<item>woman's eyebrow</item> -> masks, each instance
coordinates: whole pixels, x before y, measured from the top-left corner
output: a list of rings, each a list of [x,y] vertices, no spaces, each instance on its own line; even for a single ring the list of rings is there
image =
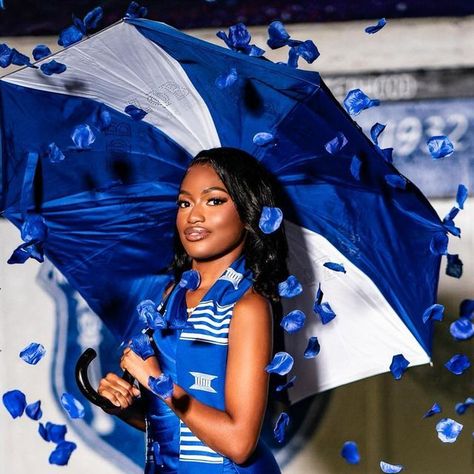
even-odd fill
[[[217,190],[222,191],[228,194],[228,191],[225,189],[221,187],[217,186],[213,186],[205,189],[200,193],[202,194],[206,194],[214,190]],[[183,190],[180,190],[179,194],[182,194],[191,195],[191,193],[187,191],[182,189]]]

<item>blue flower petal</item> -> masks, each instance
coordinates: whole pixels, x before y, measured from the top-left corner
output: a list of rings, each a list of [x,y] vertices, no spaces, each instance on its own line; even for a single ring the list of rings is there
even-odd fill
[[[12,54],[13,54],[12,50],[6,43],[2,43],[1,45],[0,43],[0,67],[5,68],[11,65],[12,61]]]
[[[129,5],[127,10],[125,14],[125,18],[131,19],[138,18],[143,18],[147,16],[148,12],[147,8],[139,5],[136,1],[132,1]]]
[[[429,321],[442,321],[444,316],[444,306],[440,304],[434,304],[430,306],[424,311],[424,312],[422,316],[422,320],[425,324]]]
[[[63,466],[68,464],[70,457],[72,453],[77,447],[75,443],[67,441],[61,441],[52,452],[49,457],[49,464]]]
[[[319,283],[317,293],[316,291],[315,301],[314,305],[317,306],[321,305],[322,299],[324,295],[324,294],[321,288],[321,283]]]
[[[462,375],[471,365],[470,361],[468,357],[462,354],[455,354],[451,359],[444,364],[447,369],[451,372],[456,375]]]
[[[102,7],[99,6],[88,12],[85,16],[83,21],[85,26],[86,30],[94,29],[98,27],[98,24],[103,17],[103,11]]]
[[[474,324],[467,318],[460,318],[453,322],[450,326],[450,332],[453,337],[457,340],[466,340],[471,339],[474,335]]]
[[[320,345],[317,336],[313,336],[309,338],[307,346],[304,352],[304,358],[308,359],[316,357],[319,354],[320,350]]]
[[[348,441],[343,444],[343,446],[341,450],[341,456],[345,459],[347,463],[352,464],[357,464],[359,463],[361,458],[359,453],[357,444],[353,441]]]
[[[5,407],[10,414],[14,419],[22,416],[26,407],[26,397],[24,393],[19,390],[12,390],[3,394],[2,400]]]
[[[384,130],[387,126],[383,124],[381,124],[377,122],[371,127],[370,134],[374,144],[378,146],[378,139],[380,135]]]
[[[171,377],[163,373],[159,377],[155,378],[150,376],[148,380],[148,384],[152,392],[164,399],[171,397],[173,393],[173,381]]]
[[[287,333],[291,334],[296,332],[300,330],[304,325],[306,319],[306,315],[302,311],[298,310],[293,310],[282,318],[280,325]]]
[[[334,155],[338,154],[341,150],[343,148],[347,145],[348,141],[344,134],[341,132],[337,132],[336,137],[331,140],[325,144],[325,148],[327,152],[333,155]]]
[[[287,298],[291,298],[297,296],[303,292],[303,288],[298,280],[295,275],[290,275],[286,280],[278,284],[278,292],[281,297]]]
[[[142,120],[147,114],[145,111],[133,105],[127,105],[124,110],[126,114],[128,114],[133,120],[138,121]]]
[[[354,89],[349,91],[343,103],[347,111],[350,115],[358,115],[362,110],[367,109],[371,107],[380,105],[380,101],[375,99],[371,99],[364,93],[359,89]]]
[[[384,176],[386,183],[393,188],[405,190],[406,188],[406,184],[407,184],[406,180],[403,176],[395,174],[390,174]]]
[[[424,414],[423,418],[427,418],[432,416],[441,412],[442,410],[441,406],[437,403],[434,403],[430,409]]]
[[[259,228],[263,233],[268,234],[275,232],[280,226],[283,220],[283,214],[280,208],[275,207],[271,207],[263,206],[259,222]]]
[[[228,35],[224,31],[219,31],[216,35],[225,42],[228,47],[233,50],[241,52],[250,56],[261,56],[264,54],[264,50],[261,49],[254,45],[250,45],[251,36],[246,26],[242,23],[239,23],[230,27]]]
[[[283,46],[288,44],[290,37],[281,21],[273,21],[268,28],[269,39],[267,41],[267,45],[272,49],[277,49]]]
[[[44,440],[48,442],[59,443],[64,441],[67,430],[67,426],[63,425],[54,424],[48,421],[45,426],[41,422],[39,425],[38,431],[41,436]]]
[[[161,314],[157,311],[155,303],[151,300],[143,300],[137,305],[136,309],[139,315],[140,321],[146,326],[152,329],[166,328],[166,324],[165,320]]]
[[[447,275],[455,278],[459,278],[462,276],[463,270],[463,262],[459,259],[459,255],[457,254],[447,254],[447,262],[446,273]]]
[[[355,154],[352,158],[350,168],[351,175],[358,181],[360,181],[360,174],[362,162]]]
[[[438,433],[438,437],[442,442],[447,443],[454,443],[463,428],[463,425],[449,418],[443,418],[438,422],[436,426],[436,430]]]
[[[38,61],[50,55],[51,51],[49,47],[43,44],[39,44],[33,49],[32,53],[33,57],[36,61]]]
[[[326,324],[333,320],[336,316],[336,315],[329,304],[329,303],[325,302],[320,305],[314,305],[313,308],[314,312],[318,314],[321,320],[322,324]]]
[[[445,232],[440,231],[433,234],[432,238],[430,242],[430,251],[435,255],[447,255],[447,250],[449,239]]]
[[[258,146],[265,146],[273,142],[274,138],[273,134],[266,132],[259,132],[254,135],[253,139],[253,143]]]
[[[401,354],[400,354],[393,356],[392,362],[390,366],[390,371],[395,379],[396,380],[400,380],[403,374],[406,370],[409,365],[409,361]]]
[[[27,347],[20,352],[19,357],[27,363],[32,365],[36,365],[44,356],[46,352],[44,346],[38,343],[30,343]]]
[[[343,265],[344,264],[340,264],[333,262],[327,262],[323,264],[323,266],[331,270],[338,272],[346,273],[346,271]]]
[[[276,392],[280,392],[284,390],[286,390],[294,386],[294,383],[296,379],[296,375],[293,375],[285,384],[279,385],[276,388]]]
[[[236,68],[232,68],[227,72],[222,74],[217,77],[215,82],[216,86],[220,89],[224,89],[229,87],[236,83],[238,79],[238,74]]]
[[[273,431],[275,439],[280,444],[284,442],[286,429],[289,424],[289,416],[287,413],[283,412],[279,415]]]
[[[71,419],[84,418],[85,414],[85,409],[81,402],[75,398],[72,394],[65,392],[61,397],[61,403],[63,407],[68,414]]]
[[[277,352],[274,356],[270,364],[265,367],[266,373],[275,373],[279,375],[286,375],[293,368],[294,360],[292,356],[286,352]]]
[[[31,64],[29,57],[21,53],[14,48],[12,48],[11,53],[11,63],[20,66],[36,67]]]
[[[298,66],[298,60],[301,56],[306,62],[310,64],[316,60],[320,55],[319,51],[313,41],[309,40],[303,41],[305,42],[295,41],[294,45],[290,47],[289,53],[288,66],[295,68]]]
[[[462,415],[463,415],[470,406],[474,405],[474,398],[470,397],[468,397],[465,401],[464,403],[459,403],[455,405],[455,410],[457,414]]]
[[[43,73],[48,76],[50,76],[54,74],[60,74],[66,71],[67,67],[64,63],[60,63],[54,60],[41,64],[40,68]]]
[[[393,163],[393,148],[386,148],[384,149],[380,149],[380,151],[385,162],[389,163]]]
[[[41,402],[39,399],[38,401],[37,401],[26,406],[25,411],[26,415],[30,418],[34,420],[38,420],[42,417]]]
[[[465,299],[460,303],[459,316],[462,317],[471,318],[471,320],[474,316],[474,299]]]
[[[50,162],[53,163],[57,163],[64,160],[65,156],[59,147],[53,142],[48,145],[48,147],[47,156]]]
[[[22,225],[21,230],[21,237],[24,242],[39,241],[44,241],[47,236],[47,228],[44,217],[39,214],[28,214],[25,219]]]
[[[154,351],[151,345],[149,335],[142,333],[141,333],[133,337],[129,345],[133,352],[140,356],[144,360],[145,360],[154,355]]]
[[[80,124],[75,127],[72,133],[71,138],[77,148],[81,150],[85,150],[89,149],[91,144],[96,140],[96,137],[90,126],[87,124]]]
[[[456,198],[457,203],[460,209],[464,209],[464,204],[468,196],[468,188],[464,185],[459,183]]]
[[[400,465],[393,465],[383,461],[380,461],[380,468],[384,473],[389,474],[396,474],[402,471],[404,466]]]
[[[83,20],[73,15],[73,24],[84,36],[86,33],[86,28]]]
[[[454,152],[454,147],[452,143],[447,136],[433,136],[427,141],[428,149],[433,159],[438,159],[449,156]]]
[[[186,288],[192,290],[196,290],[199,286],[201,281],[199,272],[195,270],[191,269],[184,272],[182,274],[179,284],[182,288]]]
[[[62,31],[59,36],[58,43],[61,46],[66,47],[71,45],[81,40],[85,36],[82,30],[75,25],[72,25]]]
[[[382,19],[379,19],[376,25],[373,25],[365,28],[365,32],[369,34],[374,34],[376,33],[386,25],[386,23],[387,23],[385,18],[380,18]]]
[[[456,217],[460,210],[459,208],[454,206],[451,209],[448,213],[443,219],[443,223],[445,223],[451,221]]]

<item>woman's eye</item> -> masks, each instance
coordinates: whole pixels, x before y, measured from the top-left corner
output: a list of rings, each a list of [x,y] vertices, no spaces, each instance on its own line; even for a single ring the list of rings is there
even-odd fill
[[[216,198],[210,198],[207,202],[211,205],[213,206],[222,204],[227,201],[225,200],[227,199]]]
[[[182,200],[177,200],[176,205],[177,203],[177,207],[182,208],[188,207],[189,205],[190,204],[186,201]]]

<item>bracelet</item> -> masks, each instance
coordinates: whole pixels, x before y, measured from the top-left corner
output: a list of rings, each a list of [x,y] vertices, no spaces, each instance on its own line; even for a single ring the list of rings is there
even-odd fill
[[[173,394],[173,381],[171,377],[163,373],[158,377],[156,378],[152,376],[149,377],[148,382],[149,387],[152,392],[160,397],[160,398],[165,399],[170,398]]]

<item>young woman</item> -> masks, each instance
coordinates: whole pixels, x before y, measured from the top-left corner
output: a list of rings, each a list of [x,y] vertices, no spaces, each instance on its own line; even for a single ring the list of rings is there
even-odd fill
[[[287,247],[283,226],[269,234],[263,233],[258,226],[263,206],[276,207],[275,187],[271,177],[255,159],[243,151],[228,147],[202,151],[191,163],[182,182],[177,202],[175,258],[173,263],[174,283],[165,292],[161,306],[165,323],[154,332],[154,354],[138,354],[129,347],[124,350],[120,366],[134,377],[143,388],[139,400],[140,391],[112,373],[100,381],[99,393],[117,406],[121,417],[134,426],[147,431],[147,454],[146,473],[253,473],[272,474],[280,472],[270,451],[259,438],[268,396],[268,375],[265,368],[272,358],[272,314],[270,302],[278,302],[278,284],[288,276],[286,265]],[[168,392],[164,393],[156,388],[161,382],[168,383]]]

